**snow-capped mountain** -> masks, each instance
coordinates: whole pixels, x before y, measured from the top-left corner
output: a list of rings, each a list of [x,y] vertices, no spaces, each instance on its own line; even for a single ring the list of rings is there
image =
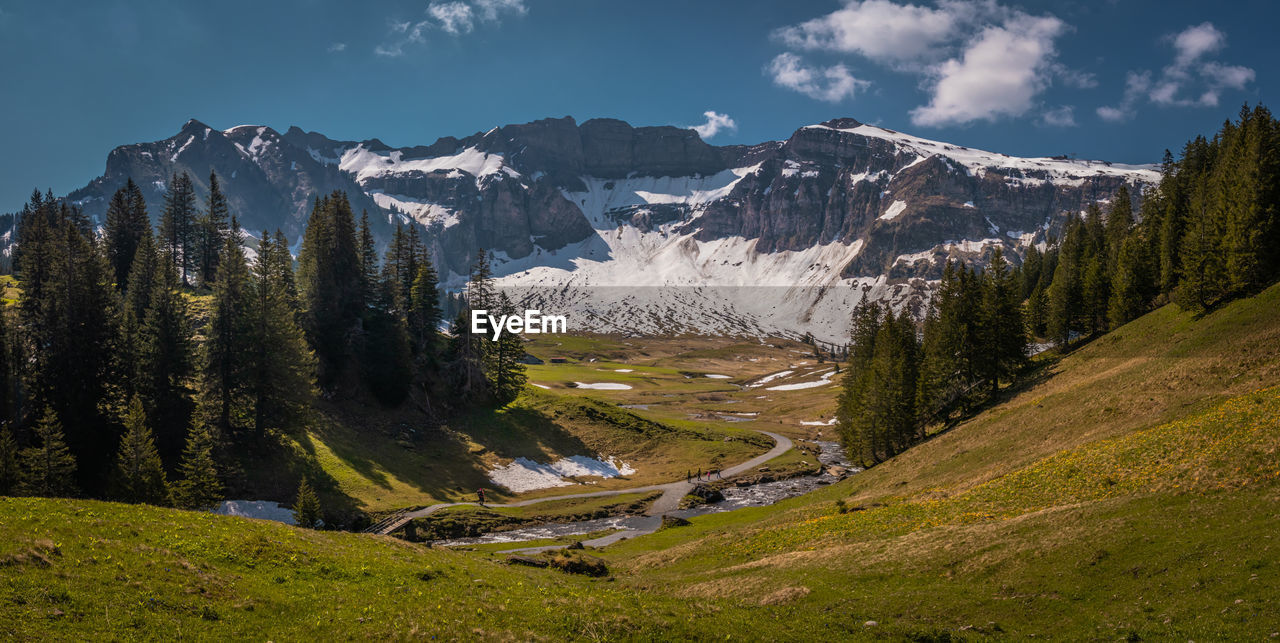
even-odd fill
[[[106,174],[68,196],[92,215],[101,216],[111,193],[132,176],[144,189],[154,217],[158,215],[167,178],[175,171],[189,171],[202,191],[211,169],[219,174],[243,227],[250,230],[279,228],[296,240],[315,197],[336,189],[347,191],[357,209],[367,210],[384,240],[394,222],[421,224],[447,283],[457,288],[480,247],[493,251],[500,284],[545,310],[568,311],[571,327],[601,330],[653,332],[811,333],[835,342],[846,334],[848,311],[863,293],[901,305],[921,300],[948,257],[981,263],[997,245],[1016,261],[1029,244],[1042,244],[1071,213],[1111,199],[1123,183],[1136,194],[1159,179],[1154,168],[1065,158],[1019,158],[932,141],[843,118],[800,128],[789,139],[748,146],[711,146],[687,128],[631,126],[618,120],[596,119],[579,124],[569,117],[501,127],[460,139],[445,137],[428,146],[393,148],[379,141],[338,141],[293,127],[283,134],[263,126],[242,126],[220,131],[191,120],[170,140],[119,147],[109,155]]]

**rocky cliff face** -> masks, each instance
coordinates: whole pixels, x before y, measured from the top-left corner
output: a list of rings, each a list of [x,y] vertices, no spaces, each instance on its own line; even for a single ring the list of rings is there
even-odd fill
[[[593,328],[773,332],[828,326],[827,338],[843,335],[848,304],[864,291],[902,305],[922,297],[948,257],[982,263],[996,245],[1016,260],[1028,245],[1044,243],[1072,213],[1111,199],[1123,183],[1140,190],[1159,178],[1151,168],[1058,158],[1025,159],[940,143],[844,119],[800,128],[788,140],[725,148],[706,144],[693,131],[671,127],[633,127],[619,120],[597,119],[579,124],[567,117],[499,127],[463,138],[445,137],[430,145],[394,148],[379,141],[339,141],[294,127],[282,135],[267,127],[245,126],[219,131],[192,120],[168,140],[119,147],[109,155],[105,174],[68,196],[92,215],[101,217],[111,193],[131,177],[143,187],[154,217],[158,217],[167,180],[176,171],[189,171],[202,194],[210,171],[217,172],[245,229],[280,229],[297,240],[315,197],[337,189],[348,192],[357,210],[366,209],[384,241],[395,223],[421,225],[444,273],[456,287],[480,247],[495,251],[496,273],[512,288],[543,289],[540,300],[566,307],[579,300],[614,301],[590,314]],[[656,286],[634,317],[610,313],[638,286]],[[673,295],[662,289],[737,288],[779,288],[772,294],[723,291]],[[725,324],[698,325],[711,312]],[[779,307],[795,314],[778,322]]]

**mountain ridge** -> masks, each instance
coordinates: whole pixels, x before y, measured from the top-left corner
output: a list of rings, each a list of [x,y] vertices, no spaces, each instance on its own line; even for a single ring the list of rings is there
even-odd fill
[[[459,288],[478,248],[493,250],[499,283],[514,288],[663,286],[748,287],[761,283],[861,290],[899,306],[920,304],[947,259],[981,263],[997,245],[1016,262],[1029,245],[1043,246],[1070,215],[1110,200],[1123,184],[1136,195],[1159,178],[1156,168],[1058,157],[1022,158],[929,140],[845,118],[799,127],[785,140],[748,145],[711,146],[691,130],[668,126],[633,126],[616,119],[595,118],[580,123],[570,116],[500,126],[460,138],[445,135],[429,145],[392,147],[378,139],[341,141],[291,125],[284,133],[257,124],[218,130],[192,118],[170,139],[117,147],[109,154],[105,173],[67,197],[99,219],[112,192],[131,176],[142,188],[156,219],[169,175],[189,171],[202,198],[210,170],[217,172],[241,225],[251,231],[280,228],[290,239],[299,239],[313,199],[337,189],[349,193],[356,211],[368,211],[377,237],[384,242],[397,224],[419,224],[448,287]],[[703,313],[677,311],[670,302],[639,316],[679,318],[665,330],[712,327],[751,334],[794,330],[812,318],[815,304],[789,297],[785,307],[802,309],[802,314],[781,324],[761,323],[757,315],[723,310],[721,316],[741,318],[728,326],[707,323]],[[822,329],[825,337],[843,336],[843,303],[831,303],[830,323],[842,327]],[[746,265],[770,266],[747,281],[729,269]],[[613,303],[592,318],[614,319]],[[636,330],[608,324],[591,329]]]

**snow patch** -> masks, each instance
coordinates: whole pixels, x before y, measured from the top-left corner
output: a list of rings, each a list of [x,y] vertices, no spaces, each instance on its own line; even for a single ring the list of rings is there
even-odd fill
[[[214,514],[251,518],[274,521],[292,525],[296,525],[292,510],[284,507],[272,501],[234,500],[225,500],[212,510]]]
[[[495,484],[517,493],[527,491],[548,488],[570,486],[578,483],[565,478],[570,477],[590,477],[611,478],[634,474],[635,470],[631,466],[612,457],[603,460],[586,456],[573,456],[569,458],[563,458],[549,464],[541,464],[524,457],[517,458],[509,464],[491,469],[488,473],[488,478]]]
[[[830,384],[835,371],[832,369],[824,372],[819,380],[789,384],[779,385],[766,388],[767,391],[787,391],[814,388]]]
[[[831,426],[837,423],[837,419],[834,417],[826,421],[801,421],[799,425],[806,426]]]
[[[575,382],[577,388],[581,389],[600,390],[627,390],[632,389],[632,386],[627,384],[610,382],[587,383],[579,382]]]
[[[895,200],[883,214],[878,217],[881,220],[890,221],[895,219],[905,211],[907,204],[905,201]]]

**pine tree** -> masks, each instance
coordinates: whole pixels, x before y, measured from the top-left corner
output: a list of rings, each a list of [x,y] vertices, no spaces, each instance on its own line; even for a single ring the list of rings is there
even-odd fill
[[[10,330],[9,312],[8,307],[0,305],[0,427],[9,425],[8,423],[17,419],[20,406],[20,391],[16,385],[18,377],[15,367],[21,365],[22,361],[14,350],[14,333]]]
[[[200,403],[205,420],[225,436],[235,435],[248,412],[245,406],[245,390],[248,383],[249,355],[253,349],[250,316],[249,274],[238,233],[226,238],[213,293],[212,308],[207,328],[201,372]]]
[[[121,439],[116,460],[116,497],[126,502],[164,505],[169,503],[169,491],[160,456],[155,446],[141,400],[135,396],[129,404],[124,420],[125,432]]]
[[[185,430],[191,420],[192,406],[187,381],[193,366],[193,347],[192,332],[185,299],[179,290],[178,274],[170,261],[163,261],[158,265],[149,303],[144,313],[140,336],[137,389],[143,400],[147,414],[158,431],[157,440],[161,453],[171,458],[179,455],[185,436]]]
[[[10,426],[6,423],[0,427],[0,496],[12,495],[16,490],[21,479],[21,468],[19,460],[19,449]]]
[[[183,171],[182,175],[175,173],[170,182],[169,188],[165,195],[165,204],[160,223],[159,244],[178,272],[183,286],[189,285],[189,280],[197,253],[194,247],[196,227],[196,209],[194,188],[189,175]]]
[[[196,219],[194,226],[196,270],[201,284],[206,285],[212,284],[216,277],[220,255],[225,245],[225,238],[229,234],[228,227],[229,210],[226,197],[222,191],[216,173],[211,171],[209,181],[209,193],[207,209]]]
[[[1142,240],[1134,234],[1121,241],[1121,247],[1111,277],[1111,289],[1108,311],[1109,328],[1115,329],[1136,318],[1145,310],[1148,291],[1146,284],[1149,279]]]
[[[367,389],[384,405],[390,407],[400,404],[407,397],[413,376],[412,351],[407,331],[399,317],[384,311],[371,311],[365,320],[365,337],[361,362],[363,367],[362,377]]]
[[[144,234],[150,234],[151,228],[144,198],[140,189],[130,178],[125,185],[114,193],[105,216],[104,232],[107,258],[112,266],[116,287],[123,291],[126,287],[133,264],[135,255],[142,242]]]
[[[1236,295],[1250,293],[1274,279],[1278,251],[1274,246],[1280,206],[1280,139],[1277,135],[1277,124],[1268,110],[1260,105],[1249,111],[1247,105],[1242,107],[1234,139],[1224,142],[1227,157],[1222,164],[1220,181],[1224,184],[1227,209],[1224,215],[1223,245],[1229,290]]]
[[[142,236],[134,255],[134,261],[129,273],[121,314],[121,331],[117,368],[122,377],[121,388],[126,398],[138,392],[141,383],[146,376],[142,366],[142,356],[147,342],[144,330],[147,310],[150,306],[160,262],[149,226]]]
[[[218,469],[213,456],[214,444],[213,434],[208,426],[192,427],[189,434],[179,469],[183,477],[174,486],[174,500],[178,506],[190,509],[207,509],[217,504],[222,499],[223,489],[218,477]]]
[[[117,381],[118,297],[101,244],[97,244],[82,213],[65,203],[47,199],[40,205],[40,211],[28,217],[22,236],[27,246],[19,259],[24,287],[19,309],[26,358],[23,369],[29,408],[50,408],[66,428],[65,439],[76,459],[79,487],[88,488],[98,485],[110,468],[115,436],[114,417],[109,412],[114,387]]]
[[[411,338],[422,354],[428,357],[428,361],[433,358],[437,349],[436,345],[437,331],[443,318],[439,303],[439,291],[436,271],[430,260],[425,258],[419,266],[412,290],[412,302],[409,318],[409,327]]]
[[[304,415],[314,395],[314,357],[306,343],[305,336],[297,321],[295,302],[291,296],[292,272],[287,242],[281,234],[274,243],[265,231],[249,284],[252,302],[248,314],[252,328],[248,343],[252,348],[246,370],[250,380],[247,384],[252,400],[254,430],[260,435],[268,428],[286,428]]]
[[[335,383],[345,368],[352,354],[351,340],[362,313],[363,266],[358,254],[355,226],[350,204],[345,193],[335,192],[323,200],[318,200],[313,208],[303,239],[299,261],[298,284],[305,322],[304,327],[319,359],[320,380],[326,386]]]
[[[471,333],[471,310],[493,310],[496,299],[491,281],[490,258],[487,252],[481,248],[472,267],[467,287],[466,302],[453,322],[452,329],[453,338],[449,352],[449,368],[454,384],[454,388],[464,402],[486,399],[489,395],[487,374],[490,370],[492,342],[486,339],[484,333]]]
[[[378,258],[375,240],[370,227],[368,213],[366,209],[362,212],[358,236],[358,256],[360,264],[361,302],[363,307],[375,305],[379,286]]]
[[[26,495],[50,497],[67,496],[74,494],[76,489],[73,479],[76,469],[76,460],[64,441],[62,425],[53,410],[49,408],[34,429],[39,444],[22,450],[20,454],[22,477],[19,487],[20,492]]]
[[[319,499],[306,477],[303,477],[299,486],[293,512],[294,521],[299,526],[307,528],[316,528],[321,522],[322,511]]]
[[[1030,245],[1025,252],[1021,269],[1021,278],[1020,282],[1022,299],[1028,299],[1040,284],[1042,272],[1044,268],[1044,256],[1035,245]]]
[[[990,368],[986,376],[993,398],[998,390],[1000,381],[1012,381],[1015,376],[1026,364],[1027,342],[1018,285],[1010,273],[1001,249],[997,247],[994,252],[988,269],[984,274],[985,280],[984,304],[986,337],[984,342],[989,358]]]
[[[515,400],[527,382],[526,368],[521,360],[525,353],[522,336],[515,333],[504,333],[490,348],[491,358],[489,380],[497,406],[504,406]],[[517,314],[516,307],[503,292],[498,298],[498,315],[513,316]]]
[[[969,386],[964,374],[961,360],[964,319],[961,307],[961,282],[956,265],[949,261],[944,266],[942,278],[927,311],[923,327],[922,354],[917,399],[917,404],[923,419],[946,419]]]
[[[1174,293],[1175,299],[1183,308],[1200,311],[1206,310],[1216,305],[1226,293],[1227,281],[1221,244],[1223,235],[1220,220],[1211,206],[1211,197],[1208,181],[1199,181],[1191,191],[1188,209],[1188,220],[1179,255],[1181,273]]]
[[[1122,184],[1114,195],[1105,225],[1105,235],[1108,252],[1107,263],[1108,267],[1115,267],[1121,247],[1133,224],[1132,200],[1127,184]]]
[[[865,293],[852,313],[849,356],[837,408],[837,430],[852,462],[870,465],[877,461],[878,446],[875,426],[870,415],[864,411],[868,403],[868,391],[873,379],[872,363],[875,353],[875,344],[879,334],[881,312],[878,304],[868,301]]]
[[[1081,284],[1081,296],[1083,311],[1080,331],[1085,334],[1101,332],[1106,329],[1107,306],[1110,286],[1108,257],[1107,234],[1100,208],[1095,203],[1089,206],[1084,222],[1084,233],[1081,260],[1082,271]]]
[[[1048,336],[1060,347],[1066,346],[1073,334],[1084,331],[1084,303],[1082,283],[1083,228],[1078,219],[1071,218],[1066,225],[1066,230],[1057,257],[1057,264],[1048,290],[1047,327]]]

